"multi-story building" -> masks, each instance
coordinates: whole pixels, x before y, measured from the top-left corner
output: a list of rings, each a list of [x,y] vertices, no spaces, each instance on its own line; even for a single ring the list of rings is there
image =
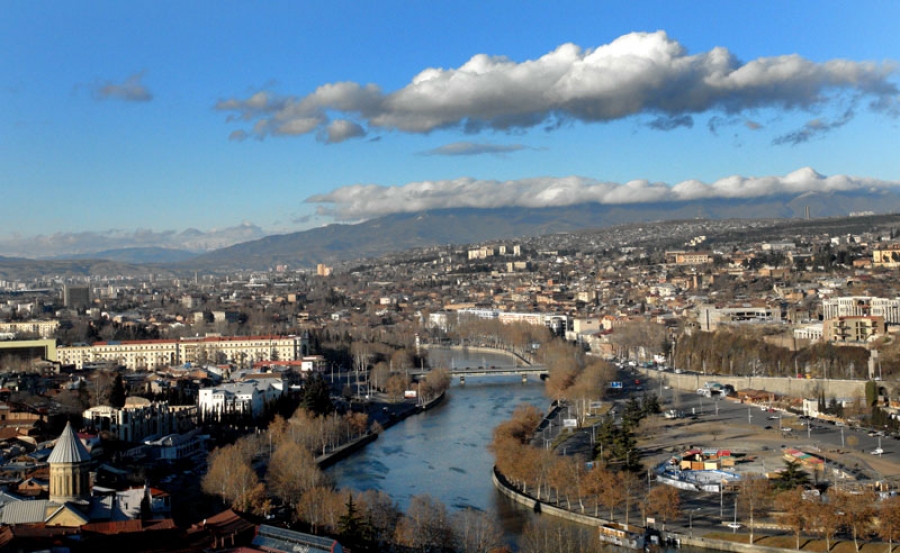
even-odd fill
[[[709,252],[682,251],[669,251],[665,252],[665,261],[667,264],[680,265],[700,265],[710,263],[712,258]]]
[[[80,286],[66,285],[63,290],[63,302],[65,307],[74,309],[83,308],[87,308],[91,302],[91,291],[89,286]]]
[[[877,267],[896,267],[900,266],[900,244],[894,243],[889,244],[885,244],[873,249],[873,265]]]
[[[824,325],[821,323],[812,323],[795,328],[793,332],[794,338],[801,340],[807,340],[814,342],[822,340],[824,335]]]
[[[59,326],[59,321],[55,320],[39,321],[34,320],[30,321],[8,322],[0,322],[0,334],[4,333],[17,334],[34,334],[44,338],[50,338],[54,336]]]
[[[885,333],[885,323],[883,317],[869,316],[849,316],[826,319],[823,323],[825,341],[837,343],[865,343],[871,338]]]
[[[750,323],[780,323],[782,320],[781,307],[762,304],[747,303],[739,305],[731,305],[724,307],[709,305],[703,305],[697,309],[697,320],[702,331],[712,331],[721,325],[743,324]]]
[[[308,337],[302,336],[259,336],[237,337],[208,336],[201,338],[184,338],[180,340],[150,340],[98,342],[92,345],[78,345],[57,348],[57,358],[61,364],[74,366],[80,369],[90,363],[114,363],[132,370],[144,370],[188,363],[233,363],[241,367],[248,367],[257,362],[267,360],[298,360],[309,353]]]
[[[900,324],[900,299],[892,299],[863,296],[847,296],[822,300],[822,307],[823,319],[832,319],[838,317],[856,317],[873,316],[882,317],[887,324]]]
[[[172,434],[164,436],[155,440],[145,442],[149,449],[153,459],[168,461],[175,461],[200,455],[204,455],[206,450],[205,445],[205,441],[208,436],[204,436],[199,428],[195,428],[183,434]]]
[[[494,256],[494,249],[490,247],[482,247],[472,250],[468,250],[468,260],[479,259],[486,259]]]
[[[199,389],[198,408],[201,415],[205,418],[233,414],[249,415],[255,417],[261,414],[266,404],[279,398],[284,390],[283,381],[275,379],[263,379],[226,383],[216,387]]]
[[[187,406],[171,406],[166,402],[152,402],[144,398],[132,397],[126,400],[126,404],[120,409],[109,406],[97,406],[84,411],[82,415],[84,426],[92,427],[100,431],[108,432],[117,439],[123,442],[142,442],[145,438],[186,431],[197,424],[197,407],[193,405]]]

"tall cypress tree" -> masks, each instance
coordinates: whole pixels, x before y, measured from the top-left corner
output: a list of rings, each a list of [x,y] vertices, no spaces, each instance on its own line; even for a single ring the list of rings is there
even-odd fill
[[[121,375],[117,374],[111,386],[111,389],[109,395],[109,405],[120,410],[125,405],[126,397],[126,392],[123,379]]]
[[[328,415],[333,409],[333,405],[331,399],[330,386],[320,374],[316,373],[309,377],[304,388],[303,399],[303,404],[306,409],[318,415]]]

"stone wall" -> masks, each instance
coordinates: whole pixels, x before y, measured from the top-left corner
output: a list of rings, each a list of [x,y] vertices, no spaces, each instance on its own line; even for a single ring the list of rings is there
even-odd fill
[[[826,398],[844,398],[865,397],[865,381],[861,380],[809,379],[804,379],[777,377],[730,376],[717,374],[676,374],[670,371],[661,372],[654,369],[637,369],[647,378],[662,379],[663,383],[678,389],[693,391],[703,387],[706,382],[714,381],[724,385],[729,384],[737,390],[747,389],[764,390],[791,397],[804,398],[817,398],[821,389]]]

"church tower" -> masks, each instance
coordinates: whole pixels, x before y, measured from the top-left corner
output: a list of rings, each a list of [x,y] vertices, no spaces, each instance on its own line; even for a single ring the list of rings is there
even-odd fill
[[[89,502],[91,494],[89,473],[91,457],[72,429],[71,424],[67,423],[48,459],[50,467],[50,500],[55,503],[76,502]]]

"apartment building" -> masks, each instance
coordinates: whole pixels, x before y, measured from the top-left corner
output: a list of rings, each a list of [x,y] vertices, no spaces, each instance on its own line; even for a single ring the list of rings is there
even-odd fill
[[[831,319],[839,317],[864,317],[869,316],[882,317],[885,323],[892,324],[900,324],[900,299],[892,299],[863,296],[847,296],[822,300],[822,309],[823,319]]]
[[[98,342],[91,345],[77,345],[57,348],[57,358],[61,364],[74,366],[79,369],[90,363],[114,363],[132,370],[146,370],[168,366],[185,364],[232,363],[240,367],[248,367],[256,362],[268,360],[297,360],[309,354],[308,338],[304,336],[258,336],[236,337],[208,336],[170,340],[146,340]]]
[[[871,338],[885,333],[885,323],[883,317],[869,316],[850,316],[827,319],[823,322],[824,340],[835,343],[865,343]]]

